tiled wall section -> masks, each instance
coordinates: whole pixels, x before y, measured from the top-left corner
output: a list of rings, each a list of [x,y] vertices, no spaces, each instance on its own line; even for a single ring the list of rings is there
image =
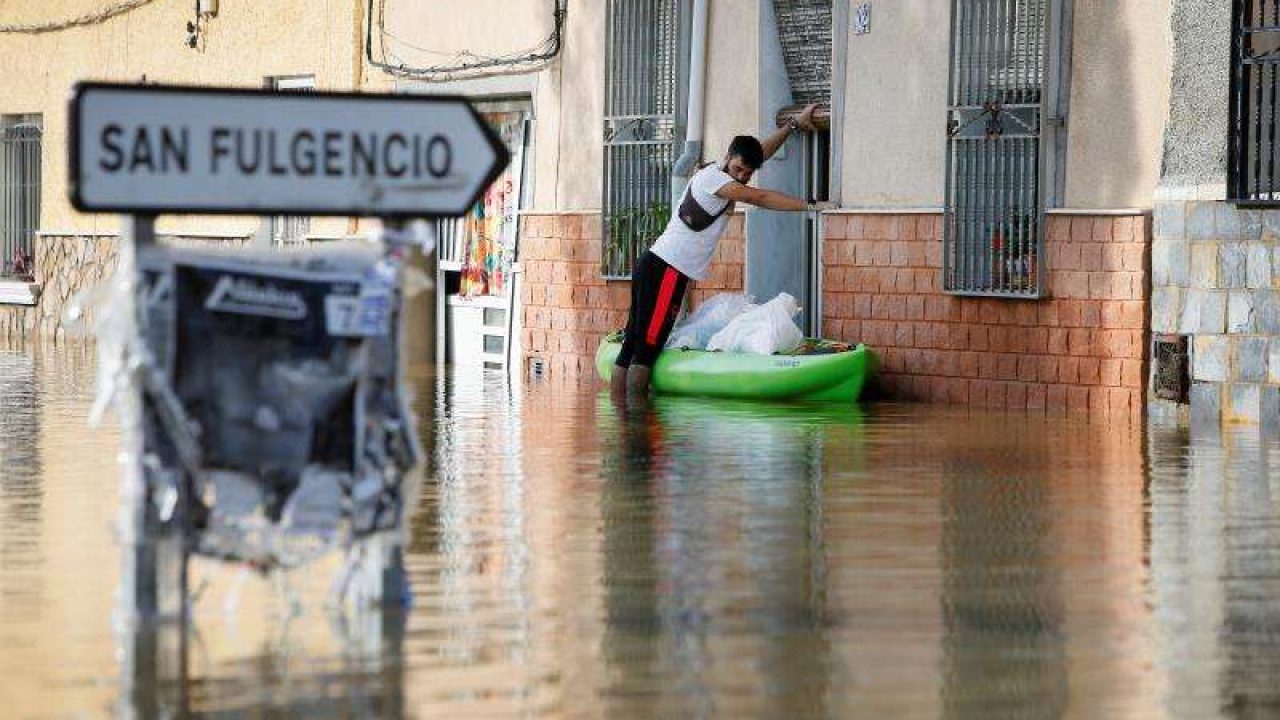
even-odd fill
[[[941,216],[937,214],[838,214],[826,216],[824,249],[824,334],[848,341],[862,341],[879,352],[885,389],[896,398],[1053,413],[1092,412],[1140,417],[1143,407],[1147,345],[1149,218],[1144,215],[1119,216],[1049,215],[1047,227],[1048,298],[1035,300],[958,297],[941,292]]]
[[[0,305],[0,341],[16,346],[30,340],[58,343],[66,339],[68,332],[64,320],[67,309],[80,292],[98,285],[114,271],[117,259],[117,235],[37,235],[35,244],[36,270],[35,280],[41,289],[37,304],[30,307]],[[160,238],[163,243],[196,246],[245,245],[251,238],[238,237],[186,235],[180,236],[165,235]],[[85,318],[76,330],[89,340],[95,308],[89,307]]]
[[[1152,332],[1191,335],[1191,413],[1208,420],[1280,426],[1280,211],[1239,208],[1229,203],[1170,201],[1157,203],[1154,216],[1152,318]],[[1154,400],[1152,411],[1168,411],[1167,403]]]
[[[594,355],[601,336],[624,326],[630,298],[630,282],[623,280],[604,280],[601,276],[601,216],[594,213],[547,213],[522,216],[520,261],[524,272],[520,293],[523,305],[523,345],[528,360],[541,359],[545,372],[564,377],[587,380],[594,377]],[[716,252],[709,279],[696,283],[688,296],[692,307],[708,296],[723,292],[740,291],[743,285],[744,237],[743,214],[733,216]]]
[[[37,304],[31,307],[11,306],[0,306],[0,340],[13,344],[20,344],[27,340],[39,338],[57,342],[64,338],[63,317],[71,302],[81,290],[95,286],[115,268],[117,240],[114,236],[38,235],[35,241],[36,282],[41,289]]]

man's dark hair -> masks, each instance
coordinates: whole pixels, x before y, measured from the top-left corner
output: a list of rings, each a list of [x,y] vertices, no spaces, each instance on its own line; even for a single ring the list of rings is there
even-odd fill
[[[747,135],[740,135],[733,138],[728,149],[728,155],[741,157],[742,161],[754,169],[759,169],[764,161],[763,147],[757,138]]]

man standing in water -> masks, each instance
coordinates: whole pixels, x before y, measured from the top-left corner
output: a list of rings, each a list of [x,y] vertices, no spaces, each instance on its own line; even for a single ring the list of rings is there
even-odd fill
[[[793,130],[814,130],[812,118],[816,105],[810,105],[796,118],[761,141],[751,135],[734,137],[721,164],[708,164],[691,177],[677,209],[660,237],[636,262],[632,275],[631,302],[624,340],[611,375],[611,393],[616,397],[623,397],[629,390],[641,395],[648,391],[651,369],[667,340],[679,310],[689,280],[701,280],[706,277],[714,251],[726,227],[735,203],[739,201],[766,209],[788,211],[814,211],[834,208],[834,202],[811,202],[779,192],[749,186],[753,173],[780,148]]]

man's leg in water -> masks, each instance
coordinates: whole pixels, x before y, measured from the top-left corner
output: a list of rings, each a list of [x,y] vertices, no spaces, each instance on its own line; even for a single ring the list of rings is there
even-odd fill
[[[631,367],[629,386],[630,394],[638,396],[648,396],[649,390],[651,369],[647,366],[633,363]]]
[[[629,369],[625,367],[613,365],[610,384],[610,393],[614,398],[625,397],[628,383]]]

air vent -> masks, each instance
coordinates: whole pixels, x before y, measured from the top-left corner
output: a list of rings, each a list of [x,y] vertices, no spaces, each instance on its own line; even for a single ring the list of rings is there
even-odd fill
[[[1155,397],[1184,404],[1188,402],[1189,382],[1188,337],[1184,335],[1156,335],[1153,340],[1152,356],[1154,391]]]
[[[530,377],[539,378],[545,374],[545,363],[544,358],[533,356],[528,359],[528,369]]]

